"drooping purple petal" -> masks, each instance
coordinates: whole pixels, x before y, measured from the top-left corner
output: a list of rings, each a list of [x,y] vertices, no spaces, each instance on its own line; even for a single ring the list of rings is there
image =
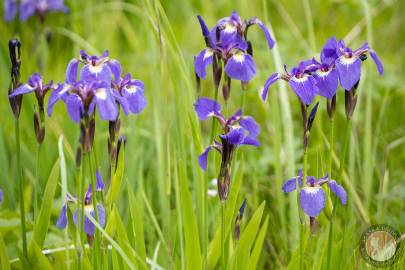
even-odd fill
[[[127,85],[123,88],[121,94],[122,92],[123,97],[127,100],[127,103],[131,112],[135,114],[138,114],[143,111],[147,104],[146,97],[145,99],[144,92],[144,86],[142,82],[138,80],[136,80],[133,84],[129,85]]]
[[[341,203],[345,205],[347,201],[347,194],[344,188],[340,185],[334,180],[329,180],[328,183],[328,185],[331,191],[336,194],[339,198],[341,202]]]
[[[19,8],[20,16],[20,20],[23,21],[27,20],[28,18],[34,14],[36,9],[36,4],[32,2],[34,1],[29,0],[27,1],[22,1],[20,4],[20,10]]]
[[[70,85],[66,84],[60,84],[56,90],[52,91],[52,92],[48,101],[48,105],[47,110],[48,116],[51,116],[52,114],[53,108],[56,102],[62,99],[63,101],[68,94],[69,88],[70,90]]]
[[[351,90],[354,85],[360,80],[361,70],[361,60],[356,57],[353,57],[349,58],[342,55],[335,62],[339,75],[339,79],[341,84],[343,88],[347,90]]]
[[[219,103],[213,100],[203,97],[202,97],[198,99],[197,100],[194,105],[195,109],[196,112],[200,120],[204,120],[214,115],[221,115],[221,107]]]
[[[331,70],[327,71],[318,70],[315,74],[316,85],[318,89],[318,94],[328,99],[330,99],[335,95],[338,88],[338,84],[339,80],[338,72],[335,68]]]
[[[220,135],[221,138],[226,140],[229,143],[237,146],[243,143],[246,136],[243,128],[233,128],[232,130],[227,133],[223,135]]]
[[[265,101],[267,97],[268,90],[271,85],[279,79],[280,79],[280,74],[278,73],[274,73],[267,79],[261,92],[261,97],[263,101]]]
[[[69,10],[64,4],[64,0],[48,0],[47,3],[47,11],[60,11],[65,13],[69,11]]]
[[[67,224],[67,212],[66,208],[67,206],[65,203],[62,208],[56,224],[56,225],[59,229],[63,229],[66,228]]]
[[[84,112],[84,109],[83,104],[80,97],[76,94],[70,94],[72,95],[67,95],[65,98],[65,102],[67,109],[67,111],[71,119],[76,123],[80,122],[80,120]]]
[[[328,39],[323,47],[320,57],[322,64],[325,64],[329,66],[338,58],[338,56],[336,52],[338,44],[336,38],[333,36]]]
[[[79,60],[75,59],[72,59],[69,63],[66,72],[66,82],[69,83],[75,83],[77,80],[78,68],[79,64]]]
[[[370,50],[369,53],[372,58],[374,61],[377,67],[378,71],[380,75],[383,75],[384,71],[383,66],[380,60],[375,52],[376,51]]]
[[[256,146],[256,147],[260,146],[260,142],[255,138],[257,137],[250,136],[246,136],[242,141],[240,144],[247,145]]]
[[[100,172],[97,168],[96,173],[96,191],[103,191],[105,186],[104,187],[104,183]]]
[[[246,82],[250,81],[254,76],[256,73],[256,67],[253,58],[248,54],[242,53],[240,52],[235,54],[230,58],[225,66],[225,71],[228,76],[234,79]]]
[[[127,99],[122,96],[121,95],[116,89],[112,90],[112,94],[115,100],[120,104],[123,111],[124,111],[125,115],[128,115],[129,113],[129,105]]]
[[[26,94],[32,92],[36,90],[37,89],[33,87],[28,84],[22,84],[22,85],[15,89],[9,96],[9,98],[11,98],[20,95]]]
[[[314,98],[317,93],[317,89],[315,80],[313,77],[309,76],[305,76],[301,78],[292,77],[289,81],[289,84],[294,91],[303,103],[307,105],[311,104]]]
[[[206,171],[207,167],[207,163],[208,155],[209,151],[213,148],[213,145],[211,145],[207,147],[202,154],[200,154],[198,158],[198,162],[200,166],[202,169],[202,170]]]
[[[17,13],[17,0],[4,0],[4,19],[8,22],[14,19]]]
[[[265,35],[266,40],[269,47],[271,49],[273,48],[275,43],[270,34],[270,33],[267,28],[260,20],[256,18],[254,21],[257,25],[258,24],[261,29]]]
[[[302,186],[302,174],[301,176],[297,176],[293,178],[287,180],[283,183],[282,188],[282,189],[284,193],[288,193],[294,191],[296,189],[296,185],[297,179],[300,187]]]
[[[317,217],[323,209],[325,205],[325,194],[322,188],[318,186],[313,187],[309,187],[307,186],[303,188],[302,189],[300,193],[300,205],[304,212],[311,217]]]
[[[105,88],[100,88],[96,90],[95,91],[95,97],[97,106],[100,116],[103,120],[107,120],[112,121],[116,120],[119,112],[117,106],[111,93],[111,89]]]
[[[110,59],[107,63],[108,66],[112,72],[112,73],[114,76],[114,82],[118,82],[120,78],[122,69],[121,70],[121,65],[118,61],[114,59]]]
[[[240,126],[244,128],[248,132],[250,136],[254,137],[254,138],[258,136],[259,132],[259,127],[253,117],[249,116],[243,116],[240,120],[239,122]]]
[[[197,76],[203,79],[206,79],[206,68],[212,63],[213,59],[214,52],[213,51],[211,48],[206,48],[199,53],[195,59],[194,65]]]

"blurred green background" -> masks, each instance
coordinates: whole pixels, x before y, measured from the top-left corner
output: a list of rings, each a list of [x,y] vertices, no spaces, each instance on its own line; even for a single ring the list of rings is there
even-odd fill
[[[289,197],[281,192],[282,181],[295,175],[302,164],[301,120],[299,103],[294,94],[283,81],[271,88],[268,101],[261,102],[259,91],[269,75],[281,69],[284,63],[290,68],[303,59],[318,57],[324,42],[333,35],[357,49],[366,40],[380,57],[385,69],[384,75],[380,77],[373,62],[368,60],[364,63],[348,156],[347,180],[338,179],[350,193],[346,207],[338,206],[333,247],[333,262],[346,269],[364,269],[365,265],[357,249],[361,234],[372,223],[387,223],[403,233],[405,227],[405,117],[405,58],[404,1],[386,0],[376,1],[294,1],[152,1],[110,1],[88,0],[84,1],[65,1],[70,10],[69,14],[55,13],[48,14],[43,25],[35,16],[24,22],[0,23],[0,88],[3,94],[0,100],[0,187],[4,190],[5,200],[0,206],[0,231],[3,235],[9,258],[17,258],[16,245],[20,239],[15,160],[14,120],[7,99],[10,71],[7,40],[17,36],[22,42],[21,80],[26,81],[31,73],[40,72],[46,80],[63,81],[67,63],[84,49],[91,54],[98,54],[107,49],[111,57],[120,61],[124,70],[144,82],[148,106],[140,116],[122,117],[122,132],[127,138],[124,179],[128,180],[145,210],[143,218],[147,255],[166,268],[179,269],[184,261],[181,244],[189,241],[179,225],[193,221],[181,218],[183,198],[178,196],[177,185],[184,178],[190,191],[202,249],[209,244],[202,237],[201,186],[217,175],[213,169],[205,176],[198,166],[197,157],[209,142],[211,122],[200,124],[193,110],[193,103],[197,96],[193,68],[193,58],[205,45],[196,16],[200,13],[209,27],[235,9],[243,19],[257,16],[273,31],[277,46],[270,51],[258,26],[250,29],[249,38],[253,44],[257,75],[249,84],[243,110],[261,125],[260,148],[242,148],[237,156],[244,161],[235,165],[234,174],[243,177],[237,205],[246,197],[249,205],[241,229],[262,201],[266,201],[264,215],[270,218],[258,266],[262,269],[287,268],[297,267],[298,237],[299,231],[294,194]],[[24,97],[21,116],[22,156],[29,228],[34,214],[33,192],[42,193],[50,171],[58,156],[57,141],[60,135],[65,136],[65,153],[67,162],[69,191],[75,194],[74,169],[74,154],[78,145],[79,127],[69,119],[62,103],[56,105],[53,116],[46,120],[46,137],[40,156],[40,184],[35,181],[37,148],[32,119],[35,99],[33,95]],[[309,175],[320,176],[325,172],[329,126],[325,100],[320,99],[320,107],[310,140]],[[324,266],[328,227],[327,218],[321,213],[318,233],[308,238],[305,251],[306,265],[317,270]],[[108,168],[107,139],[109,125],[98,118],[95,144],[103,176],[107,175]],[[63,245],[63,233],[54,226],[63,202],[58,186],[51,223],[45,246],[51,248]],[[336,163],[341,156],[345,122],[343,89],[338,90],[336,124]],[[210,241],[219,225],[219,201],[217,197],[209,197],[207,227]],[[126,227],[130,228],[132,220],[129,216],[127,191],[125,184],[116,203]],[[240,106],[242,87],[234,81],[230,101],[230,112]],[[201,83],[203,96],[214,97],[212,79],[209,72],[208,80]],[[209,162],[218,163],[219,158],[211,154]],[[156,251],[157,242],[164,245]],[[367,11],[370,16],[367,24]]]

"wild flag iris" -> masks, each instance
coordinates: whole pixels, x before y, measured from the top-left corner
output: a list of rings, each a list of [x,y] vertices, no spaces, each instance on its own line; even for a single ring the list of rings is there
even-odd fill
[[[14,19],[17,14],[19,8],[20,20],[24,21],[35,14],[39,16],[42,21],[45,19],[45,15],[49,12],[58,11],[66,13],[69,9],[64,5],[64,0],[23,0],[19,1],[15,0],[4,0],[4,17],[6,21],[10,21]]]
[[[239,110],[226,120],[225,116],[221,113],[221,107],[219,103],[213,100],[206,98],[200,98],[194,103],[195,110],[200,120],[205,120],[211,117],[213,117],[219,121],[222,129],[222,134],[218,137],[220,137],[221,142],[214,141],[211,145],[207,147],[204,151],[198,158],[199,165],[203,170],[207,170],[207,161],[209,152],[212,148],[216,150],[222,155],[221,167],[217,181],[218,189],[218,193],[221,201],[226,201],[229,192],[229,188],[231,177],[231,172],[230,172],[233,155],[237,147],[244,145],[260,146],[257,138],[259,131],[259,127],[255,121],[251,116],[243,116],[241,110]]]
[[[288,193],[294,191],[297,187],[297,183],[302,188],[299,195],[300,206],[304,212],[304,213],[313,218],[317,217],[325,207],[326,197],[325,193],[321,186],[326,184],[333,193],[340,199],[341,203],[345,205],[347,201],[347,194],[344,188],[335,181],[329,178],[328,174],[321,178],[317,179],[313,176],[306,176],[306,182],[303,188],[303,174],[301,170],[297,176],[292,178],[288,180],[283,183],[282,188],[283,192]]]
[[[265,34],[269,48],[274,47],[274,41],[266,27],[259,19],[255,18],[250,19],[243,22],[236,12],[232,12],[231,16],[220,19],[210,31],[200,15],[198,18],[207,47],[200,52],[195,58],[194,66],[197,78],[206,78],[206,68],[212,64],[213,68],[214,82],[217,90],[222,76],[222,64],[223,62],[226,82],[223,85],[223,94],[225,100],[229,99],[231,79],[240,80],[243,85],[252,79],[256,73],[256,67],[253,58],[253,51],[251,43],[247,38],[247,34],[248,30],[251,25],[258,24]]]

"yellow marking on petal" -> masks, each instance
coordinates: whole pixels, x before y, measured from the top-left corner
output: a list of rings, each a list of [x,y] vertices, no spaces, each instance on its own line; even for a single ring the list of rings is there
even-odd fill
[[[138,87],[134,86],[126,86],[125,89],[128,93],[133,94],[137,92],[138,91]]]
[[[245,55],[241,53],[238,53],[234,55],[233,58],[236,62],[241,63],[244,61],[245,57]]]
[[[317,73],[316,74],[321,77],[323,78],[327,76],[331,71],[332,70],[326,71],[319,70],[315,72]]]
[[[341,64],[349,66],[348,65],[354,64],[353,63],[358,59],[354,57],[349,58],[349,57],[342,56],[344,57],[340,57],[339,60]]]
[[[211,57],[213,54],[213,50],[211,48],[207,48],[203,57],[203,61],[207,58]]]
[[[235,25],[229,22],[227,23],[226,23],[223,31],[228,34],[232,34],[233,33],[237,31],[235,30],[237,30]]]
[[[91,73],[95,73],[96,74],[100,73],[102,69],[102,65],[101,64],[99,65],[94,65],[96,66],[90,65],[89,66],[89,70]]]
[[[295,81],[293,82],[301,83],[305,82],[307,80],[307,76],[304,76],[300,78],[294,77],[292,77],[291,80]]]

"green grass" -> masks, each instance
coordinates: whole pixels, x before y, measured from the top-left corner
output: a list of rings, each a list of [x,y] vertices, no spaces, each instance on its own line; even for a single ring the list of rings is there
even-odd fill
[[[220,157],[211,152],[208,173],[201,172],[196,158],[210,142],[212,121],[200,122],[194,113],[193,104],[197,96],[194,79],[193,57],[205,46],[196,17],[200,13],[210,27],[233,10],[238,11],[242,18],[258,17],[271,29],[276,39],[276,48],[269,50],[260,29],[253,26],[249,32],[258,71],[243,97],[241,85],[233,81],[228,111],[232,112],[243,103],[244,112],[255,117],[261,128],[259,149],[245,147],[239,150],[234,161],[231,190],[225,211],[227,239],[225,243],[227,269],[296,269],[300,264],[300,251],[305,269],[327,269],[329,221],[325,214],[320,214],[318,232],[311,236],[308,225],[301,231],[296,194],[284,195],[281,190],[282,181],[294,175],[303,166],[302,145],[302,129],[299,102],[286,83],[280,82],[271,88],[267,103],[260,100],[259,91],[269,74],[282,70],[284,62],[290,67],[302,59],[319,55],[317,51],[331,35],[346,39],[350,46],[357,48],[365,41],[369,42],[384,64],[385,74],[380,78],[372,61],[367,60],[363,66],[357,107],[354,115],[346,161],[341,179],[335,179],[344,185],[349,194],[347,206],[338,205],[335,212],[330,263],[333,269],[363,269],[367,267],[359,252],[358,246],[362,232],[372,223],[386,223],[403,233],[405,229],[405,187],[403,183],[405,172],[405,123],[403,118],[405,97],[405,41],[403,1],[276,1],[191,1],[173,0],[105,1],[88,0],[84,1],[65,1],[72,11],[67,15],[52,12],[41,25],[34,17],[23,23],[16,21],[10,24],[0,21],[0,87],[3,97],[0,101],[0,186],[6,197],[0,207],[0,269],[20,269],[22,256],[14,120],[7,98],[10,68],[7,41],[16,36],[22,41],[21,80],[26,81],[31,74],[39,70],[46,80],[63,81],[67,62],[78,55],[82,48],[95,55],[108,48],[111,57],[119,60],[125,71],[144,81],[148,107],[138,116],[121,117],[121,133],[127,137],[125,151],[121,156],[122,161],[105,201],[109,206],[107,225],[99,230],[100,250],[97,254],[97,264],[107,269],[219,269],[221,262],[221,206],[217,197],[206,196],[205,190],[217,173]],[[20,125],[28,251],[26,262],[41,269],[76,269],[78,260],[74,227],[66,233],[55,226],[66,193],[77,194],[75,152],[78,145],[79,127],[69,119],[62,104],[56,105],[53,116],[46,119],[46,137],[40,153],[39,178],[37,182],[37,146],[32,122],[35,100],[32,95],[24,97]],[[319,97],[320,105],[312,131],[308,152],[308,174],[321,177],[328,166],[329,124],[325,100]],[[339,89],[335,122],[335,145],[332,157],[334,178],[338,175],[343,150],[345,122],[343,89]],[[108,155],[107,148],[108,124],[97,118],[95,145],[98,163],[104,176],[108,175]],[[241,225],[241,238],[236,242],[233,238],[233,226],[239,206],[246,196],[248,203]],[[201,95],[214,98],[213,82],[209,71],[207,81],[201,81]],[[92,269],[94,252],[85,245],[81,269]],[[88,184],[92,178],[88,175],[82,179]],[[49,43],[45,39],[45,33],[51,37]]]

